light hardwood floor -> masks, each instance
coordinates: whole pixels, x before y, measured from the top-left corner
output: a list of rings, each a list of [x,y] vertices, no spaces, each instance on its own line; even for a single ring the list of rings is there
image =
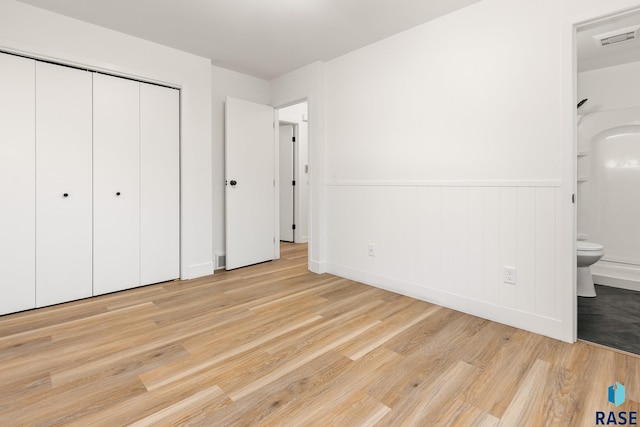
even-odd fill
[[[181,425],[358,426],[362,425],[399,426],[593,426],[596,411],[638,411],[640,398],[640,359],[580,342],[572,345],[326,274],[316,275],[306,271],[306,245],[283,245],[281,260],[189,281],[170,282],[42,309],[0,317],[0,426],[166,426]],[[617,408],[607,401],[607,387],[617,381],[626,386],[627,402]]]

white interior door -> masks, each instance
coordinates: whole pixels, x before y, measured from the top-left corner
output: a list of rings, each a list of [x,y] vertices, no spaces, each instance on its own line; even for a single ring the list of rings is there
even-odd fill
[[[97,295],[138,286],[140,282],[140,173],[139,82],[95,73],[93,87],[93,151],[94,198],[93,293]]]
[[[0,210],[2,217],[0,224],[0,315],[35,307],[35,65],[36,61],[6,54],[0,54],[0,142]]]
[[[228,270],[273,259],[275,242],[274,220],[275,216],[274,133],[274,112],[272,107],[233,98],[227,97],[225,107],[225,180],[226,266]]]
[[[293,183],[295,178],[294,173],[294,127],[290,124],[281,124],[279,127],[279,168],[280,208],[279,212],[280,218],[280,241],[294,242],[294,187]]]
[[[140,237],[140,276],[141,284],[159,283],[180,277],[179,260],[179,228],[180,224],[179,209],[179,131],[179,91],[150,84],[140,83],[140,187],[141,230]]]
[[[92,76],[90,72],[40,62],[36,62],[36,216],[36,305],[39,307],[92,296]]]

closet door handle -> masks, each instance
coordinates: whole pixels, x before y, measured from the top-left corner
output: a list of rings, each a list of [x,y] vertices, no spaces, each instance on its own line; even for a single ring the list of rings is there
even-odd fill
[[[230,182],[231,187],[232,186],[236,186],[237,182],[238,181],[232,180]]]
[[[122,194],[120,192],[116,192],[116,196],[120,196]]]
[[[69,197],[69,194],[68,193],[64,193],[63,196],[65,198]]]

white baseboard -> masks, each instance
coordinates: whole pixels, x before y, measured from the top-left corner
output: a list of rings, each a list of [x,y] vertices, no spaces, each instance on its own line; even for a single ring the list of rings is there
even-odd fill
[[[184,280],[192,279],[205,276],[210,275],[214,273],[214,262],[212,261],[210,262],[188,266],[186,274],[181,274],[181,279]]]
[[[614,262],[600,261],[590,267],[592,273],[593,279],[596,284],[619,288],[636,291],[640,291],[640,269],[636,266],[623,264]]]
[[[640,283],[636,281],[626,279],[607,276],[603,276],[596,274],[592,274],[594,283],[605,286],[618,288],[640,292]]]
[[[314,273],[319,274],[327,273],[327,266],[326,262],[320,262],[312,260],[309,263],[309,270]]]
[[[565,337],[562,333],[563,328],[561,320],[538,315],[514,309],[496,305],[424,286],[349,268],[336,264],[326,263],[327,272],[342,277],[400,294],[497,322],[567,342],[573,342],[571,337]]]

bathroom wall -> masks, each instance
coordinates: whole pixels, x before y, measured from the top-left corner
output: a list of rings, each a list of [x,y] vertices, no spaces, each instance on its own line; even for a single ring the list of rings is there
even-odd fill
[[[621,65],[583,72],[578,74],[578,100],[588,98],[589,100],[579,111],[580,114],[585,114],[597,111],[605,111],[640,106],[640,61]]]
[[[634,116],[633,108],[640,108],[640,61],[626,64],[578,73],[577,100],[588,98],[588,102],[578,110],[578,152],[583,154],[590,152],[589,139],[597,133],[601,131],[602,123],[609,122],[618,125],[632,121]],[[578,173],[579,179],[585,179],[578,186],[578,239],[593,239],[589,232],[594,229],[597,218],[597,211],[592,206],[593,202],[591,189],[594,185],[593,180],[589,180],[592,174],[591,168],[592,156],[578,156]]]
[[[591,268],[595,283],[640,291],[640,226],[636,220],[640,215],[640,200],[634,196],[640,186],[640,61],[627,64],[580,73],[578,83],[578,99],[589,98],[588,102],[579,112],[581,116],[578,126],[578,146],[581,153],[578,158],[578,236],[604,245],[605,256]]]

